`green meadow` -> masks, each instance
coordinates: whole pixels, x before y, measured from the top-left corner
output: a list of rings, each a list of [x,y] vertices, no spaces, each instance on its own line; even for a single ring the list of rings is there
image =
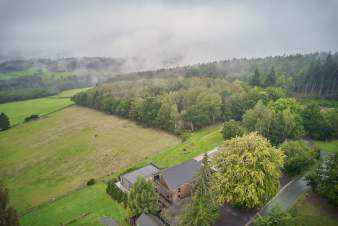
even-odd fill
[[[82,88],[80,89],[75,89],[64,91],[57,95],[49,97],[34,99],[21,101],[17,101],[8,103],[0,104],[0,112],[3,112],[9,117],[11,126],[24,122],[25,118],[33,114],[36,114],[42,116],[63,108],[67,106],[74,104],[69,98],[78,93],[89,88]]]

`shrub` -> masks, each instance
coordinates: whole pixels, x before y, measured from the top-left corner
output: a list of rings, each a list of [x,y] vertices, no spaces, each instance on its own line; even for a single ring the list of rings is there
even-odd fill
[[[93,178],[91,178],[91,179],[87,181],[87,186],[90,186],[95,184],[96,182],[97,181]]]
[[[310,186],[311,186],[313,191],[324,197],[328,199],[333,205],[338,206],[338,153],[336,153],[327,159],[326,158],[325,162],[309,175],[305,178]]]
[[[38,119],[40,116],[35,114],[33,114],[29,116],[24,119],[24,122],[27,122]]]
[[[318,155],[316,151],[315,150],[311,148],[302,141],[288,141],[290,142],[285,142],[281,145],[281,149],[284,153],[286,156],[284,167],[287,173],[291,176],[293,176],[299,174],[303,172],[307,169],[309,168],[309,166],[316,162],[315,161],[315,160]]]
[[[290,212],[286,211],[283,211],[281,207],[279,206],[274,206],[271,211],[271,214],[267,216],[261,217],[263,216],[259,216],[253,221],[252,225],[255,226],[298,226],[295,219]]]

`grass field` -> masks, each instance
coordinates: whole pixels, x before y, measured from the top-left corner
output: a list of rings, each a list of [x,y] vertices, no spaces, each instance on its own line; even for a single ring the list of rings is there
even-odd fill
[[[22,221],[23,226],[37,225],[35,226],[43,225],[48,220],[50,226],[59,225],[61,219],[64,222],[70,220],[88,212],[92,214],[70,225],[95,225],[102,216],[110,216],[114,219],[120,222],[121,214],[123,215],[123,207],[118,208],[118,204],[111,205],[112,201],[99,201],[104,197],[108,197],[104,190],[104,183],[100,183],[90,188],[87,187],[71,193],[65,197],[55,201],[40,208],[35,209],[31,212],[23,216]],[[152,162],[163,168],[175,165],[190,159],[219,145],[223,142],[222,134],[220,133],[221,125],[216,125],[191,134],[191,136],[183,143],[174,146],[158,153],[154,153],[145,160],[141,161],[119,170],[113,174],[102,178],[103,180],[107,180],[112,177],[115,177],[118,173],[123,172],[126,168],[145,165],[147,163]],[[67,209],[67,216],[65,216],[60,219],[58,213],[64,209]],[[98,198],[90,198],[87,196],[92,196],[93,191]],[[115,209],[111,212],[109,212],[110,208]],[[91,208],[92,204],[95,208]],[[116,208],[120,210],[115,210]]]
[[[314,142],[315,144],[320,150],[332,153],[338,152],[338,140],[334,140],[330,141],[316,141]]]
[[[81,91],[88,89],[87,87],[82,89],[74,89],[65,91],[55,96],[48,97],[29,100],[19,101],[1,104],[0,105],[0,112],[3,112],[9,117],[11,125],[15,125],[23,122],[26,117],[33,114],[44,115],[57,110],[73,104],[73,103],[70,99],[70,97]]]
[[[333,207],[329,204],[323,199],[314,194],[310,193],[300,198],[295,205],[292,210],[298,224],[302,226],[317,226],[321,225],[330,226],[338,226],[338,209]]]
[[[76,226],[80,226],[89,225],[87,226],[101,225],[99,222],[101,217],[106,216],[110,216],[122,226],[126,210],[108,196],[105,191],[106,186],[103,182],[98,184],[81,189],[80,191],[74,192],[67,196],[48,205],[35,210],[33,212],[26,215],[21,218],[21,224],[24,226],[42,226],[47,225],[54,226],[58,226],[69,221],[74,220],[74,222],[68,225]],[[80,217],[85,214],[89,214],[84,217]]]
[[[73,106],[49,115],[43,119],[23,124],[0,133],[0,177],[4,179],[6,185],[10,191],[12,204],[22,213],[30,208],[54,199],[84,185],[89,179],[105,176],[121,168],[131,165],[165,149],[174,146],[180,142],[177,137],[158,130],[145,129],[132,122],[86,108]]]

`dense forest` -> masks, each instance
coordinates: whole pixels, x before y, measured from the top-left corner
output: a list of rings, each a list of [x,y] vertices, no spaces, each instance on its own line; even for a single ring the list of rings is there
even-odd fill
[[[315,97],[335,99],[338,99],[338,53],[333,54],[325,53],[317,53],[301,55],[302,54],[248,59],[242,58],[181,67],[176,67],[151,71],[146,71],[126,74],[127,71],[132,71],[126,67],[142,69],[143,67],[140,62],[128,63],[123,59],[101,58],[70,58],[55,60],[44,59],[23,61],[15,61],[5,62],[0,64],[0,103],[20,99],[26,99],[50,95],[54,94],[63,90],[87,86],[92,86],[108,81],[120,81],[140,79],[157,79],[180,78],[202,77],[217,78],[229,81],[240,80],[247,82],[254,86],[268,87],[273,86],[282,87],[288,90],[295,96],[305,98],[317,98]],[[136,68],[134,64],[139,64]]]
[[[267,102],[287,95],[283,89],[265,89],[258,87],[253,88],[239,81],[229,82],[221,79],[199,78],[192,78],[190,79],[152,80],[124,81],[104,84],[75,96],[74,100],[77,104],[90,107],[134,120],[139,122],[146,126],[153,127],[158,127],[172,132],[179,133],[183,130],[195,130],[208,125],[230,119],[240,120],[246,110],[251,108],[260,100]]]
[[[225,137],[229,138],[249,132],[256,131],[263,135],[276,145],[281,143],[289,138],[298,138],[306,134],[315,139],[329,139],[338,137],[338,113],[337,109],[322,111],[317,105],[310,103],[305,105],[290,96],[290,92],[286,88],[269,86],[265,87],[251,86],[242,81],[237,81],[230,82],[223,79],[203,78],[187,78],[183,79],[161,79],[125,81],[106,83],[89,90],[78,94],[72,97],[76,104],[89,107],[136,121],[145,126],[160,128],[180,135],[186,131],[193,131],[218,122],[225,122]]]
[[[200,77],[220,78],[232,81],[237,79],[249,82],[253,85],[261,86],[265,87],[270,86],[281,86],[287,88],[295,95],[301,97],[310,98],[317,97],[334,99],[338,99],[338,53],[333,54],[322,52],[323,53],[303,54],[248,59],[244,58],[228,60],[196,65],[151,71],[147,71],[127,74],[116,76],[111,81],[122,80],[165,78]]]

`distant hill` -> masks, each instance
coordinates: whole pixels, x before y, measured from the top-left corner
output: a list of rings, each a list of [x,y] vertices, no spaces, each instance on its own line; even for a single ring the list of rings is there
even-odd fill
[[[338,98],[338,53],[332,54],[325,52],[319,53],[289,55],[249,59],[245,58],[228,60],[199,64],[155,70],[144,71],[146,68],[147,61],[143,59],[119,59],[100,57],[48,59],[14,60],[0,63],[0,103],[16,100],[28,99],[56,94],[61,91],[69,89],[93,86],[108,81],[162,78],[206,77],[226,79],[231,81],[237,79],[249,82],[257,68],[261,75],[260,81],[263,85],[272,69],[276,72],[276,86],[283,86],[293,92],[296,96],[303,97],[318,97],[335,99]],[[163,65],[175,65],[175,61],[171,63]]]

